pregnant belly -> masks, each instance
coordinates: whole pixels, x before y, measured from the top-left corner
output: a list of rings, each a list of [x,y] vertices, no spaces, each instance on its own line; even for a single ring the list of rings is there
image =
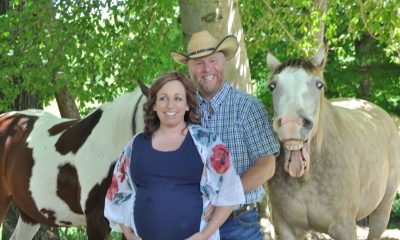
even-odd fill
[[[192,188],[185,186],[181,186],[180,188],[167,190],[163,189],[156,190],[140,189],[137,190],[134,209],[134,217],[136,226],[140,236],[144,239],[184,239],[199,231],[202,208],[203,207],[202,200],[198,187]]]

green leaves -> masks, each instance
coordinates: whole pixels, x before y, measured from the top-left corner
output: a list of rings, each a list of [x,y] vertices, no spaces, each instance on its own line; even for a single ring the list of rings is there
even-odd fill
[[[3,96],[0,101],[3,111],[10,110],[3,106],[9,106],[21,90],[38,93],[45,103],[54,98],[55,92],[64,84],[80,103],[83,111],[87,102],[101,102],[109,101],[117,95],[135,87],[137,78],[147,82],[151,81],[158,73],[172,69],[175,63],[168,61],[170,51],[179,47],[181,42],[170,39],[178,39],[181,34],[176,23],[177,13],[174,9],[179,3],[164,2],[132,1],[78,1],[30,2],[22,6],[15,0],[5,15],[0,16],[0,64],[2,83],[8,85],[1,90]],[[7,89],[18,89],[18,91],[8,91]],[[12,81],[16,78],[21,80],[17,82]]]
[[[326,94],[329,97],[360,97],[376,103],[392,113],[400,114],[398,97],[400,90],[399,84],[400,54],[400,13],[398,1],[393,0],[377,2],[372,0],[363,1],[343,0],[329,0],[325,13],[313,3],[322,1],[300,0],[279,1],[273,0],[254,1],[246,0],[240,0],[240,7],[243,27],[246,31],[246,41],[253,82],[257,88],[256,94],[268,108],[271,101],[269,92],[263,90],[268,73],[265,62],[266,51],[270,51],[282,61],[291,58],[307,56],[312,56],[316,50],[315,34],[319,31],[319,24],[321,20],[325,23],[325,36],[329,44],[328,62],[325,71],[325,78],[328,84],[328,90]],[[361,86],[368,83],[369,93],[365,93]]]
[[[109,101],[117,95],[128,90],[135,88],[137,79],[150,83],[159,73],[176,69],[187,70],[171,60],[170,51],[183,51],[183,34],[178,22],[179,14],[179,1],[148,1],[142,0],[110,1],[44,1],[28,1],[24,6],[17,1],[10,1],[10,7],[5,14],[0,15],[0,75],[1,87],[0,110],[5,111],[16,96],[23,90],[38,94],[44,102],[50,101],[58,89],[65,85],[73,96],[80,102],[81,110],[86,111],[86,103]],[[361,96],[382,105],[389,111],[398,112],[399,107],[398,97],[399,87],[400,12],[398,2],[394,0],[379,2],[374,1],[332,0],[328,1],[327,11],[323,12],[310,0],[290,0],[286,1],[266,0],[259,1],[241,0],[237,3],[241,14],[253,82],[256,87],[256,95],[269,107],[271,101],[269,92],[265,90],[265,83],[268,77],[268,71],[265,62],[266,52],[270,51],[282,61],[290,57],[311,56],[315,51],[315,35],[318,31],[321,19],[325,24],[325,36],[328,40],[330,48],[326,74],[329,97],[348,96]],[[371,91],[367,96],[360,89],[362,79],[369,79]]]

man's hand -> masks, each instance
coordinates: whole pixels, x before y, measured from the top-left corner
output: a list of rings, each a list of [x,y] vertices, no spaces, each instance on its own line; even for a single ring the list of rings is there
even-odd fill
[[[127,240],[142,240],[142,238],[136,235],[132,232],[133,233],[128,234],[124,234],[124,235],[126,239]]]
[[[120,224],[120,226],[122,230],[124,236],[126,240],[142,240],[142,238],[138,236],[134,233],[132,228],[124,226],[125,225]]]
[[[184,240],[206,240],[209,238],[205,236],[204,235],[202,232],[197,232],[199,233],[196,233],[190,237]]]

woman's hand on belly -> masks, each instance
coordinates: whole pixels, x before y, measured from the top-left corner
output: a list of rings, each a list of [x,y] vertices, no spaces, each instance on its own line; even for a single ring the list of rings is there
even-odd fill
[[[208,238],[203,232],[199,232],[192,235],[192,236],[184,240],[207,240]]]
[[[142,238],[136,235],[130,227],[127,227],[121,224],[120,225],[120,226],[126,239],[127,240],[142,240]]]

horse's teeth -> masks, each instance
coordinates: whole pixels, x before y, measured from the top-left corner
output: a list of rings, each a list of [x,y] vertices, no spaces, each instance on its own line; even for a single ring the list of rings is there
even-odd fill
[[[300,144],[285,144],[285,148],[290,151],[294,151],[299,150],[303,147],[303,143],[298,143]]]

